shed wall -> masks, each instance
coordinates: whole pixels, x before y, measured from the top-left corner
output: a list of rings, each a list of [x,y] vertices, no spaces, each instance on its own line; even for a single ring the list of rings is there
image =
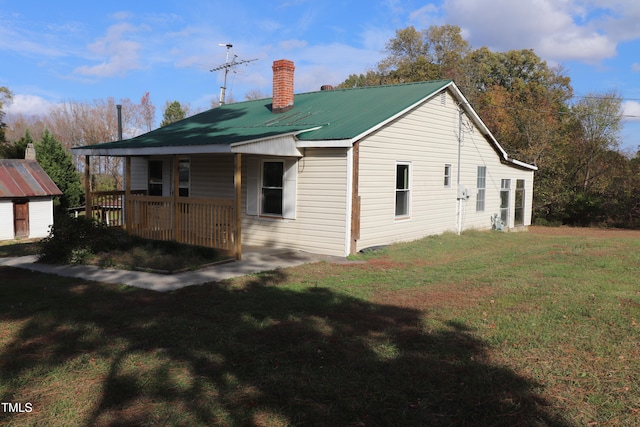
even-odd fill
[[[51,197],[45,198],[31,199],[29,202],[29,213],[30,231],[29,238],[43,238],[48,236],[49,232],[49,228],[53,223],[53,202]]]
[[[53,223],[53,200],[50,196],[49,197],[33,198],[29,199],[29,238],[43,238],[48,236],[49,232],[49,228]],[[11,240],[15,238],[14,223],[13,201],[9,199],[4,199],[0,201],[0,240]]]
[[[13,209],[13,204],[11,200],[7,199],[0,199],[0,240],[10,240],[14,238]]]

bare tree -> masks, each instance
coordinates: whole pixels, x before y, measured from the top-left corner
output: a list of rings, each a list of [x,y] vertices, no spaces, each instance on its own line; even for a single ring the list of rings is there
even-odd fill
[[[68,149],[75,147],[114,141],[118,139],[118,126],[116,100],[111,98],[95,100],[91,103],[71,100],[63,102],[52,108],[49,115],[46,119],[46,124],[56,138]],[[141,100],[141,104],[137,104],[128,99],[122,99],[117,103],[122,105],[122,116],[123,134],[127,139],[136,136],[144,131],[144,126],[152,126],[152,122],[147,121],[154,108],[147,99],[144,106],[145,95]],[[96,178],[95,188],[102,189],[122,188],[122,163],[120,158],[104,157],[98,157],[92,164],[92,172]],[[82,169],[82,165],[78,164],[78,169]]]
[[[43,117],[36,115],[26,115],[22,113],[8,113],[5,118],[6,126],[5,132],[6,140],[10,142],[15,142],[24,137],[27,130],[29,131],[34,140],[38,141],[42,138],[46,126]]]
[[[622,125],[621,98],[616,91],[601,94],[591,93],[584,97],[572,108],[579,125],[579,131],[574,154],[580,161],[582,176],[582,185],[584,190],[588,189],[595,179],[607,171],[596,172],[594,165],[597,159],[607,153],[618,149]]]
[[[151,101],[149,92],[146,92],[142,97],[139,104],[141,121],[140,124],[144,131],[148,132],[154,129],[156,108]]]

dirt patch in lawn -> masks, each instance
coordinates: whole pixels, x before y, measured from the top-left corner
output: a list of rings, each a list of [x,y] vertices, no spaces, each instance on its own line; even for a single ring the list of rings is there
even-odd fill
[[[496,290],[490,286],[480,286],[462,283],[458,284],[431,286],[402,290],[382,290],[377,292],[373,297],[374,303],[414,308],[420,310],[424,310],[436,307],[441,308],[446,306],[452,308],[461,309],[477,305],[478,301],[490,299]]]

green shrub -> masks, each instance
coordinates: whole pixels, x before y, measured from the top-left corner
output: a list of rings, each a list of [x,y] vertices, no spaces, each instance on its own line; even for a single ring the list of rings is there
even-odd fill
[[[86,264],[92,257],[100,255],[102,259],[99,263],[103,267],[111,267],[116,265],[115,259],[111,258],[124,252],[131,252],[134,264],[139,265],[149,264],[150,260],[140,258],[159,258],[153,268],[163,268],[163,263],[168,263],[165,256],[170,256],[184,260],[196,259],[205,260],[216,260],[220,258],[217,250],[211,248],[192,246],[171,241],[156,241],[128,235],[124,230],[107,226],[94,220],[83,217],[73,218],[65,214],[57,215],[48,235],[41,243],[40,262],[59,264]]]
[[[48,263],[62,263],[83,264],[92,254],[120,249],[124,250],[133,245],[132,239],[124,231],[110,227],[85,217],[72,218],[67,215],[57,215],[48,235],[41,243],[41,252],[40,261]]]

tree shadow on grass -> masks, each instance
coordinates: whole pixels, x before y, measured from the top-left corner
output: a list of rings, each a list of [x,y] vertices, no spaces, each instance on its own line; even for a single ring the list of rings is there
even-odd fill
[[[50,409],[64,400],[73,408],[73,399],[84,399],[85,405],[75,405],[75,423],[90,425],[198,425],[263,426],[290,425],[409,426],[467,425],[480,426],[569,426],[535,391],[540,386],[488,361],[486,345],[462,324],[451,322],[434,332],[424,332],[421,311],[397,306],[375,304],[321,288],[276,286],[286,280],[286,273],[279,270],[258,275],[242,286],[222,283],[186,288],[169,294],[109,286],[0,267],[2,323],[20,325],[0,353],[0,381],[5,384],[0,401],[34,400],[35,414],[0,414],[0,421],[10,420],[14,424],[51,421]],[[56,393],[56,380],[61,383]]]

